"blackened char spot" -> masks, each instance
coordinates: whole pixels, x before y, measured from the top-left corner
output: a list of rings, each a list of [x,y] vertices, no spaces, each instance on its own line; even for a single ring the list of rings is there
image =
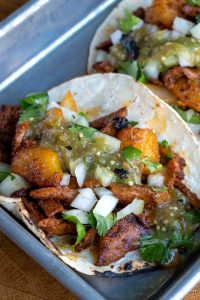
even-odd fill
[[[114,172],[122,179],[126,179],[129,173],[127,170],[120,168],[122,169],[115,168]]]
[[[131,61],[137,59],[139,55],[139,49],[136,45],[132,39],[133,38],[129,35],[123,35],[121,39],[121,42],[122,46],[126,52],[127,54],[127,59]]]
[[[127,118],[125,117],[117,116],[119,117],[114,117],[113,120],[113,125],[116,130],[118,130],[118,131],[128,127],[128,125],[129,123]]]
[[[130,262],[126,263],[124,266],[124,270],[127,271],[132,270],[132,263]]]

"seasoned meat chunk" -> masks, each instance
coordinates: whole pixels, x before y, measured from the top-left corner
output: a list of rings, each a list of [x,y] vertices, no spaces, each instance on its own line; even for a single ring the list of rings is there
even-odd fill
[[[97,51],[98,50],[102,50],[108,52],[109,52],[109,49],[112,45],[112,41],[109,39],[104,41],[103,42],[96,46]]]
[[[154,191],[152,187],[141,185],[136,185],[130,186],[123,184],[112,184],[111,186],[111,190],[114,196],[118,198],[120,206],[124,207],[129,204],[136,198],[142,199],[143,200],[147,203],[151,203],[159,205],[166,202],[170,201],[170,195],[168,191],[158,192]]]
[[[137,216],[136,218],[140,224],[146,228],[149,228],[154,226],[155,214],[154,215],[155,205],[156,207],[155,203],[151,203],[152,202],[145,204],[145,205],[144,209],[143,214]]]
[[[31,191],[30,196],[36,199],[46,201],[50,199],[62,202],[66,206],[70,206],[71,203],[77,195],[78,193],[77,189],[72,189],[67,186],[62,186],[64,187],[59,186],[57,187],[52,187],[42,188],[35,190]]]
[[[44,218],[44,215],[41,211],[36,204],[30,201],[25,198],[22,199],[22,200],[25,207],[29,213],[31,217],[36,224],[41,220]]]
[[[107,232],[105,236],[100,238],[100,245],[99,256],[96,263],[97,266],[104,266],[116,261],[123,257],[128,252],[132,250],[138,248],[134,244],[144,232],[144,230],[142,226],[138,224],[133,214],[131,214],[120,220]]]
[[[174,184],[175,180],[177,180],[182,181],[184,178],[184,167],[186,166],[185,161],[185,160],[175,153],[172,154],[172,159],[167,163],[165,173],[165,185],[172,189],[173,189]]]
[[[19,190],[14,192],[15,193],[12,193],[11,197],[15,197],[13,198],[17,197],[18,198],[19,197],[20,198],[28,196],[27,195],[27,190],[24,188],[23,188]]]
[[[127,107],[123,107],[118,110],[112,113],[111,113],[91,122],[90,121],[90,126],[99,130],[101,130],[107,126],[107,125],[112,123],[115,118],[120,117],[126,117],[127,115]]]
[[[28,148],[23,148],[18,151],[13,158],[11,166],[13,172],[20,175],[31,184],[35,186],[45,187],[48,186],[58,186],[63,176],[62,167],[61,162],[57,153],[48,148],[36,145]]]
[[[114,68],[110,62],[106,60],[104,61],[96,62],[93,66],[94,69],[99,73],[107,73],[114,72],[115,69]]]
[[[76,234],[76,228],[75,224],[59,219],[52,217],[51,218],[43,219],[38,222],[38,226],[49,236],[55,235],[74,234]]]
[[[151,160],[156,162],[160,162],[159,147],[156,134],[151,129],[145,128],[146,129],[138,128],[126,128],[118,132],[117,137],[120,141],[121,139],[121,149],[122,149],[128,146],[131,146],[138,149],[142,151],[142,157],[147,157]]]
[[[195,193],[191,192],[189,188],[182,182],[178,179],[176,179],[174,183],[174,186],[180,190],[186,197],[188,197],[190,204],[194,206],[196,208],[200,209],[200,200]]]
[[[171,69],[163,76],[163,81],[166,88],[170,90],[177,98],[177,101],[178,105],[184,108],[191,108],[198,112],[200,112],[200,68],[189,68],[175,67]]]
[[[10,163],[11,153],[12,140],[15,133],[15,127],[17,123],[19,116],[19,112],[20,112],[18,107],[14,107],[6,105],[2,105],[1,109],[0,110],[0,139],[1,143],[0,148],[0,160],[1,162]]]
[[[43,211],[47,217],[52,217],[56,214],[61,212],[64,211],[64,207],[59,203],[56,201],[52,199],[47,199],[49,200],[40,200],[38,203],[38,205]]]
[[[133,15],[137,16],[139,18],[144,20],[145,18],[145,9],[143,7],[139,7],[138,9],[133,12]]]
[[[110,123],[109,123],[103,128],[101,130],[104,134],[108,134],[108,135],[116,137],[115,136],[117,135],[118,131],[123,130],[121,129],[127,128],[129,123],[127,118],[126,117],[118,116],[116,117],[114,117]]]
[[[85,249],[91,245],[92,245],[95,239],[97,233],[95,229],[92,228],[88,230],[85,236],[81,242],[77,245],[75,246],[75,250],[79,252]]]
[[[22,142],[24,138],[29,126],[29,122],[27,121],[25,121],[17,125],[14,138],[13,137],[12,148],[12,154],[14,155],[20,148],[22,144]]]
[[[93,189],[97,187],[100,187],[101,185],[101,183],[97,180],[94,178],[90,177],[88,178],[84,181],[83,186],[85,188],[89,188]]]
[[[169,0],[154,0],[152,5],[148,8],[146,9],[145,18],[145,22],[157,25],[162,28],[171,28],[174,20],[176,16],[182,16],[181,8],[182,4],[181,5],[179,1]]]

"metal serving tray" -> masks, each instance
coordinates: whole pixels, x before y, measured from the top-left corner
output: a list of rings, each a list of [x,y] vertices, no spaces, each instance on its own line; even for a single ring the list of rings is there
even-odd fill
[[[97,28],[119,0],[32,0],[0,25],[0,102],[13,104],[30,92],[44,91],[70,78],[85,74],[86,68],[89,44]],[[94,276],[87,276],[76,272],[68,267],[56,257],[34,236],[21,224],[0,207],[0,229],[21,248],[66,287],[81,299],[99,300],[104,299],[123,300],[136,299],[182,299],[200,280],[200,255],[196,254],[187,261],[187,266],[179,268],[176,272],[172,270],[157,270],[138,273],[131,277],[121,278],[106,278]]]

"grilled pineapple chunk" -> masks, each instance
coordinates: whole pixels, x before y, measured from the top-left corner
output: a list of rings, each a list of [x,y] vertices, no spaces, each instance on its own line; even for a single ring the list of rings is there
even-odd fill
[[[118,133],[117,138],[121,140],[121,149],[122,149],[128,146],[131,146],[138,149],[142,151],[142,158],[147,157],[151,160],[156,162],[160,162],[159,147],[156,135],[151,129],[131,128],[125,128]]]
[[[13,159],[11,166],[13,172],[20,175],[27,181],[31,184],[40,187],[54,186],[58,186],[63,176],[62,167],[61,162],[57,153],[48,148],[37,145],[27,148],[23,148],[17,152]]]

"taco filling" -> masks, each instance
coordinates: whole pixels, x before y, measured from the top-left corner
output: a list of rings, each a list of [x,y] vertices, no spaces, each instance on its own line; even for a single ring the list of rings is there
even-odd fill
[[[175,97],[168,96],[168,100],[185,121],[194,124],[200,124],[200,18],[200,1],[182,0],[175,1],[167,0],[154,0],[150,6],[144,8],[145,1],[141,2],[141,6],[131,11],[130,6],[135,7],[134,1],[122,1],[121,6],[115,10],[108,20],[108,24],[105,22],[96,34],[96,39],[91,46],[91,51],[95,51],[95,56],[89,71],[104,73],[109,72],[115,72],[127,74],[131,76],[138,81],[145,83],[156,92],[152,85],[156,85],[166,89]]]
[[[0,164],[1,172],[0,194],[7,197],[20,197],[33,222],[49,237],[67,235],[74,252],[80,252],[92,245],[97,248],[96,266],[106,266],[124,257],[127,252],[138,249],[140,257],[145,261],[162,265],[177,265],[181,258],[181,254],[195,249],[198,241],[198,230],[200,223],[200,200],[184,183],[186,162],[173,148],[167,140],[160,140],[155,131],[149,128],[137,128],[137,120],[127,119],[127,106],[122,107],[116,111],[90,122],[86,113],[78,110],[72,94],[69,90],[60,103],[48,102],[48,93],[29,95],[21,101],[19,108],[6,108],[14,123],[16,112],[21,112],[17,123],[15,136],[13,138],[13,127],[2,127],[1,135],[7,137],[10,146],[12,140],[12,158],[0,159],[5,162]],[[1,107],[0,120],[5,113],[5,107]],[[5,157],[3,148],[0,157]]]

